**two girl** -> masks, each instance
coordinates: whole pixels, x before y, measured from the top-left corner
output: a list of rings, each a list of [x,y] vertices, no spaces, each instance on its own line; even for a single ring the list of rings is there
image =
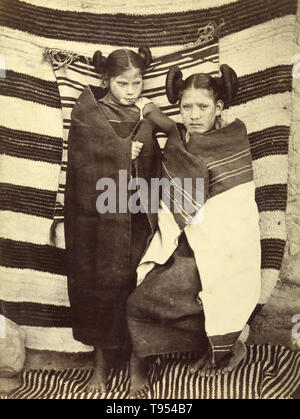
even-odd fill
[[[258,300],[260,280],[260,244],[257,207],[255,203],[252,165],[245,125],[239,119],[227,124],[221,118],[223,107],[228,104],[237,91],[237,77],[228,66],[222,66],[222,78],[214,78],[205,74],[196,74],[183,81],[179,68],[170,69],[165,86],[170,103],[179,103],[184,124],[174,124],[151,102],[141,97],[143,74],[150,60],[149,50],[142,47],[137,54],[129,50],[115,50],[105,61],[99,52],[95,56],[96,67],[105,77],[107,91],[103,98],[102,91],[88,86],[81,95],[72,112],[72,124],[69,137],[65,227],[68,262],[68,279],[74,337],[84,343],[95,347],[95,370],[86,389],[105,392],[107,371],[104,350],[120,349],[132,342],[133,350],[131,361],[131,393],[146,389],[147,381],[142,359],[151,355],[203,349],[203,355],[190,371],[200,370],[205,374],[214,374],[219,367],[223,372],[234,368],[244,356],[244,350],[236,341]],[[150,183],[151,178],[203,178],[205,204],[197,203],[193,191],[190,200],[195,209],[189,217],[169,209],[163,200],[158,214],[143,213],[131,214],[127,211],[119,211],[119,199],[124,193],[119,186],[118,178],[120,170],[126,171],[128,183],[133,176],[140,176]],[[118,211],[98,214],[96,207],[97,196],[96,183],[102,177],[114,179]],[[156,130],[168,132],[168,139],[162,160],[160,151],[154,136]],[[172,190],[169,195],[174,203],[175,197]]]

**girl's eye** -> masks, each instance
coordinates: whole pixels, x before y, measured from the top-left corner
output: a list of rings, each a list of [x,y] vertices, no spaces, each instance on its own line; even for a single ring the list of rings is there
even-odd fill
[[[125,82],[118,82],[119,85],[124,86],[128,83]]]
[[[183,105],[183,109],[188,110],[192,107],[189,105]]]

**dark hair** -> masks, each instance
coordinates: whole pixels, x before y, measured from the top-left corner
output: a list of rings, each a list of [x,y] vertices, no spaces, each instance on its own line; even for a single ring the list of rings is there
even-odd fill
[[[143,46],[139,48],[138,53],[137,53],[129,49],[119,49],[114,51],[106,58],[102,55],[101,51],[95,51],[93,58],[93,63],[97,72],[105,75],[109,78],[118,76],[125,71],[131,68],[136,68],[140,70],[143,75],[146,69],[149,65],[152,60],[151,52],[147,46]]]
[[[168,99],[171,104],[174,104],[181,100],[183,92],[191,88],[201,88],[210,91],[215,100],[215,101],[222,100],[226,108],[237,93],[239,85],[237,76],[234,70],[226,64],[220,66],[221,77],[212,77],[211,75],[204,73],[198,73],[190,76],[185,80],[183,80],[183,76],[181,70],[176,66],[172,66],[168,72],[166,80],[166,92]]]

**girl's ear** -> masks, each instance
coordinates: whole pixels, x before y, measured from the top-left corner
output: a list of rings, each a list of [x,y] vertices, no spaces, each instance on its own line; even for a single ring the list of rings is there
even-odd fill
[[[218,100],[216,103],[216,116],[220,116],[224,108],[224,102],[222,100]]]
[[[148,67],[152,61],[152,55],[150,50],[148,46],[140,46],[138,50],[139,55],[145,60],[146,67]]]
[[[101,86],[103,88],[108,88],[109,86],[109,77],[108,79],[107,75],[104,74],[102,79]]]
[[[179,98],[179,94],[184,81],[183,80],[183,75],[180,69],[176,66],[172,66],[169,70],[167,74],[165,86],[167,97],[169,101],[171,104],[175,104],[178,102]]]

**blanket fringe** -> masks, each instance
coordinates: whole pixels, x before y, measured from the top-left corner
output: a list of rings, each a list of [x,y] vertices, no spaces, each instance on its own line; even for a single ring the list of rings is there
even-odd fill
[[[45,59],[50,58],[50,59],[54,65],[55,64],[60,68],[64,66],[67,67],[70,65],[80,57],[81,57],[85,58],[86,62],[88,65],[92,64],[92,61],[90,57],[70,51],[58,49],[59,48],[46,48],[44,54]]]
[[[219,25],[215,22],[210,22],[206,25],[203,27],[198,29],[197,32],[198,37],[195,42],[192,43],[192,46],[196,46],[204,44],[210,42],[216,38],[219,39],[220,35],[221,29],[225,24],[225,22],[223,18],[222,19],[221,17]]]
[[[92,65],[92,60],[90,57],[70,51],[57,48],[45,48],[44,55],[45,59],[49,58],[52,62],[54,64],[58,66],[58,68],[64,67],[68,67],[70,65],[80,57],[83,57],[88,65]],[[206,25],[198,29],[197,32],[198,38],[193,42],[189,45],[193,47],[204,44],[210,42],[214,39],[220,37],[220,33],[221,29],[225,24],[224,19],[222,17],[219,24],[215,22],[210,22]]]

